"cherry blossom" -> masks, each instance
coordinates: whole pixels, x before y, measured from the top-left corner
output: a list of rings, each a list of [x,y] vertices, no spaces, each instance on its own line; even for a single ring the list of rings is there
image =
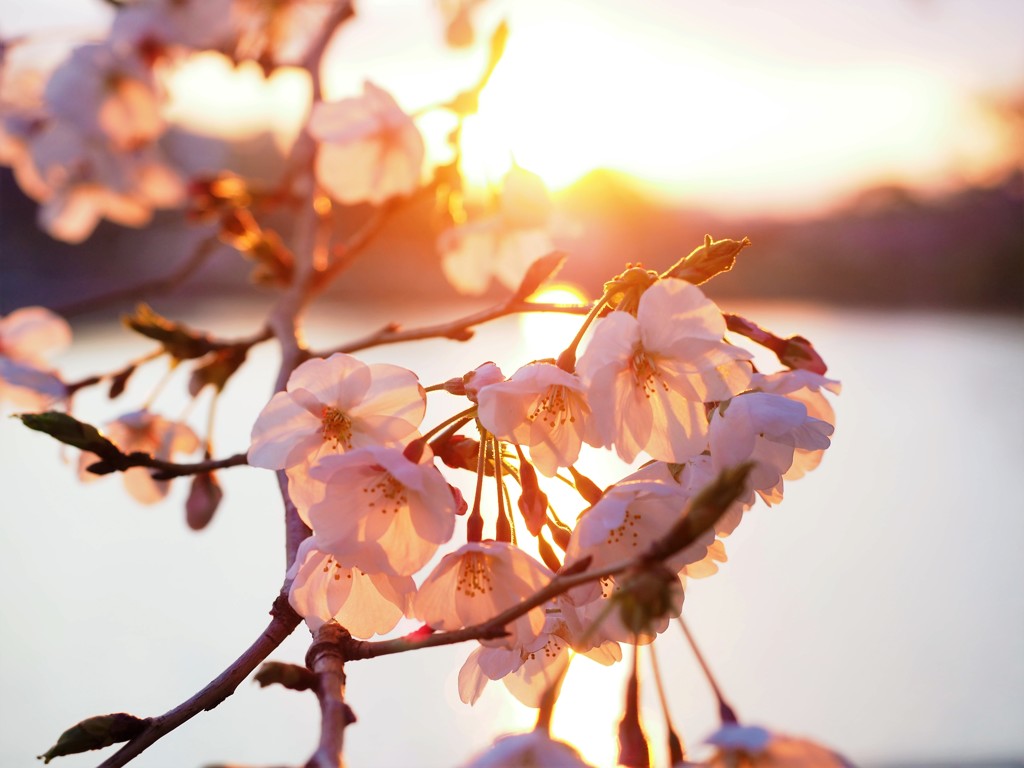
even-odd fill
[[[468,543],[444,557],[422,584],[414,600],[413,609],[415,617],[438,630],[451,630],[484,622],[532,595],[548,583],[553,575],[550,570],[517,547],[506,542],[484,541]],[[507,625],[508,635],[502,638],[481,641],[486,644],[510,648],[523,645],[539,636],[545,625],[544,607],[537,607]]]
[[[449,282],[462,293],[478,295],[485,291],[494,277],[508,288],[517,288],[532,262],[555,249],[548,231],[552,205],[546,189],[540,177],[518,166],[513,166],[503,179],[502,190],[492,212],[443,231],[439,237],[437,245],[442,257],[442,268]]]
[[[370,82],[365,82],[363,96],[315,105],[308,125],[309,135],[321,142],[317,157],[316,172],[317,180],[334,199],[345,204],[368,203],[377,205],[397,195],[409,195],[418,188],[425,151],[423,140],[412,119],[398,105],[389,93]]]
[[[540,472],[549,477],[554,476],[559,467],[565,467],[577,462],[583,441],[594,442],[597,438],[583,383],[579,378],[550,363],[538,362],[522,367],[509,380],[484,387],[480,392],[478,416],[485,428],[497,437],[529,448],[531,460]]]
[[[184,197],[184,186],[178,173],[168,165],[160,149],[152,143],[117,152],[101,140],[84,136],[66,122],[48,122],[32,136],[30,148],[34,176],[40,183],[30,191],[40,193],[39,225],[52,236],[67,242],[76,243],[88,238],[102,217],[126,226],[140,227],[150,222],[154,208],[166,208],[178,205]]]
[[[364,639],[391,631],[407,611],[416,586],[411,577],[385,574],[367,574],[359,569],[343,565],[332,555],[319,549],[315,538],[311,537],[303,542],[288,576],[292,581],[289,596],[290,604],[305,620],[311,631],[315,631],[327,621],[334,620],[343,626],[355,637]]]
[[[738,764],[758,768],[851,768],[853,764],[833,751],[808,740],[778,734],[757,726],[746,726],[735,723],[726,723],[706,740],[718,749],[707,764],[710,768],[730,768]]]
[[[316,358],[302,363],[290,376],[284,392],[277,393],[259,415],[253,427],[248,463],[259,467],[287,470],[294,502],[303,510],[318,498],[317,490],[309,484],[309,466],[322,457],[366,446],[398,445],[416,432],[425,412],[426,398],[415,374],[407,369],[387,364],[368,365],[349,355],[338,353],[326,359]]]
[[[440,545],[448,541],[453,533],[457,500],[451,488],[434,465],[428,448],[416,463],[397,448],[371,446],[323,457],[308,472],[320,485],[323,494],[306,509],[298,508],[310,525],[321,549],[345,564],[370,574],[411,575],[424,566]]]
[[[71,343],[71,331],[66,321],[46,308],[40,307],[24,307],[0,318],[0,402],[8,402],[23,411],[43,410],[66,393],[65,385],[46,362],[51,353],[59,352]]]
[[[690,496],[678,483],[647,479],[641,475],[626,478],[605,491],[601,499],[581,514],[572,533],[566,552],[566,565],[588,556],[592,558],[591,568],[598,568],[639,556],[669,531],[684,513]],[[666,560],[666,564],[679,572],[684,566],[703,560],[715,537],[714,531],[710,530],[703,533],[695,542]]]
[[[806,405],[783,396],[759,392],[752,392],[731,399],[715,410],[710,429],[711,454],[715,471],[752,459],[756,463],[748,481],[751,487],[769,505],[782,499],[783,478],[792,466],[795,450],[822,451],[830,445],[829,437],[834,430],[831,424],[808,416]]]
[[[809,416],[835,425],[835,413],[824,392],[839,394],[841,390],[841,383],[806,370],[796,369],[768,375],[754,374],[750,388],[773,394],[783,395],[804,405]],[[786,479],[795,480],[817,467],[825,453],[822,449],[812,450],[796,448],[793,464],[785,474]]]
[[[474,704],[489,681],[502,680],[509,691],[524,705],[536,708],[540,705],[542,695],[563,673],[570,660],[569,648],[606,666],[622,659],[621,650],[617,642],[600,639],[581,645],[584,631],[575,608],[568,597],[563,595],[548,605],[544,629],[539,636],[523,645],[511,648],[482,645],[470,654],[459,673],[459,696],[465,703]]]
[[[534,768],[540,766],[547,768],[593,768],[585,762],[574,748],[565,742],[554,740],[544,731],[539,729],[526,733],[507,735],[499,737],[489,749],[462,766],[462,768]]]
[[[147,410],[139,410],[122,416],[104,427],[104,435],[124,453],[142,452],[162,460],[170,460],[178,453],[194,453],[199,446],[199,439],[190,427],[182,423],[170,421]],[[149,469],[142,467],[134,467],[122,472],[125,487],[132,497],[144,504],[154,503],[164,498],[169,490],[170,482],[166,480],[154,480]],[[100,460],[98,456],[89,452],[82,452],[79,462],[79,478],[85,480],[91,480],[97,477],[87,471],[88,466]]]
[[[682,462],[698,454],[706,447],[708,423],[704,403],[728,398],[746,389],[751,378],[750,353],[721,341],[726,326],[720,311],[697,287],[681,280],[666,279],[653,284],[641,297],[636,317],[618,310],[599,321],[589,345],[578,363],[578,371],[588,385],[588,394],[603,445],[614,445],[621,459],[630,463],[642,450],[657,460]]]
[[[129,150],[151,142],[161,135],[165,127],[159,109],[161,99],[152,73],[140,59],[110,44],[99,43],[80,46],[74,50],[67,60],[54,71],[45,88],[44,97],[50,116],[73,126],[86,137],[105,140],[118,150]]]

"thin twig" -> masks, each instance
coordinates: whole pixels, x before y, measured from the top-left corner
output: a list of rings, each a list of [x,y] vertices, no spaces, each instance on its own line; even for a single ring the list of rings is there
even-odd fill
[[[136,467],[144,467],[158,470],[152,474],[155,480],[167,480],[179,477],[200,474],[216,470],[247,464],[247,453],[241,453],[217,460],[207,460],[191,463],[177,463],[156,458],[149,454],[141,452],[123,454],[123,458],[117,459],[114,467],[109,471],[124,471]],[[108,466],[116,461],[108,458],[100,462]],[[102,472],[98,474],[106,474],[109,472]]]
[[[275,602],[271,611],[272,620],[256,641],[216,678],[199,692],[165,714],[152,718],[144,731],[121,747],[116,753],[100,764],[99,768],[120,768],[140,754],[151,745],[202,711],[214,708],[234,692],[240,683],[287,638],[302,621],[290,606],[286,597],[283,593]]]
[[[316,356],[326,357],[335,352],[349,353],[377,346],[430,338],[449,338],[464,342],[472,337],[472,327],[512,314],[538,312],[553,312],[580,315],[590,311],[591,305],[572,305],[549,303],[537,303],[521,301],[511,301],[473,313],[449,322],[415,328],[403,329],[395,323],[389,324],[363,338],[332,349],[326,352],[316,352]]]

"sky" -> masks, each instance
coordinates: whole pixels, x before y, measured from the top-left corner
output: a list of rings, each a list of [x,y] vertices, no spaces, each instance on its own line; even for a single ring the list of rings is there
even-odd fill
[[[786,2],[643,0],[626,4],[603,0],[488,0],[476,12],[477,46],[464,52],[445,50],[435,6],[427,0],[365,0],[357,4],[358,16],[333,42],[325,73],[327,94],[334,99],[358,94],[366,78],[391,91],[404,108],[417,112],[446,99],[476,78],[482,64],[488,33],[503,18],[512,29],[506,53],[465,132],[465,171],[476,183],[496,182],[514,160],[559,189],[599,166],[624,171],[664,198],[747,213],[818,210],[867,186],[893,183],[933,192],[993,180],[1020,159],[1020,142],[986,105],[1024,90],[1024,4],[1005,0],[867,0],[857,3],[790,0]],[[253,104],[253,70],[247,89],[227,77],[228,65],[208,62],[183,90],[181,111],[213,130],[229,120],[267,120],[289,136],[294,130],[281,124],[302,113],[303,86],[278,84],[259,106]],[[77,25],[101,32],[112,12],[103,2],[0,0],[0,31],[7,35],[45,30],[62,35]],[[437,145],[447,123],[428,113],[419,121]]]

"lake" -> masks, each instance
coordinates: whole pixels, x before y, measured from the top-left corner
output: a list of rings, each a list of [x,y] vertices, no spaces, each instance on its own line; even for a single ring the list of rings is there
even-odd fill
[[[685,608],[689,623],[741,719],[830,744],[861,765],[970,764],[1024,759],[1024,516],[1020,490],[1024,459],[1024,318],[855,311],[808,306],[726,305],[782,335],[800,333],[810,338],[843,384],[833,445],[819,469],[789,486],[781,507],[755,507],[727,543],[730,560],[715,577],[689,583]],[[196,535],[185,527],[183,483],[160,505],[143,508],[131,502],[115,477],[83,485],[75,479],[76,457],[10,419],[1,419],[0,452],[4,493],[0,562],[4,615],[0,637],[0,765],[28,766],[70,725],[89,715],[125,710],[142,716],[160,714],[204,685],[257,636],[281,581],[283,550],[279,503],[272,473],[243,467],[220,473],[227,497],[210,528]],[[455,766],[505,728],[528,728],[534,716],[493,683],[473,709],[459,703],[455,679],[469,644],[349,664],[348,696],[360,721],[345,733],[350,766]],[[308,759],[317,738],[318,712],[313,696],[245,683],[231,699],[165,738],[134,763],[140,766],[293,765]],[[475,342],[384,347],[362,357],[414,367],[427,385],[462,373],[491,358],[510,375],[520,363],[552,353],[558,322],[521,326],[509,320],[484,327]],[[611,760],[624,664],[607,670],[581,658],[574,663],[555,720],[556,733],[575,742],[595,764]],[[714,727],[714,704],[683,640],[671,632],[657,644],[676,724],[693,747]],[[218,411],[218,456],[245,450],[253,418],[271,390],[277,351],[269,345],[254,352],[246,382],[232,382]],[[71,378],[112,368],[151,347],[111,326],[87,328],[61,362]],[[113,405],[94,392],[77,398],[76,414],[95,423],[137,407],[160,375],[146,370]],[[374,308],[348,305],[320,310],[313,323],[314,346],[336,337],[337,328],[373,327],[391,317]],[[187,317],[190,324],[231,336],[254,331],[258,315],[251,305],[224,304]],[[301,628],[270,658],[301,663],[309,638]],[[156,400],[156,409],[174,416],[183,405],[181,375]],[[662,731],[652,683],[646,687],[645,717],[659,751]],[[97,764],[98,753],[59,759],[66,768]],[[549,346],[526,348],[525,337]]]

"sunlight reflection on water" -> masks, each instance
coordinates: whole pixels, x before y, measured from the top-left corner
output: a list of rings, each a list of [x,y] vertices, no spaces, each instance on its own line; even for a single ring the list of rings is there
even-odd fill
[[[1019,319],[859,312],[767,305],[733,308],[782,335],[801,333],[811,338],[843,385],[834,446],[819,469],[790,488],[780,509],[756,508],[728,543],[730,560],[714,578],[689,584],[688,618],[741,717],[829,743],[859,762],[1024,756],[1024,656],[1024,563],[1018,552],[1024,533],[1016,482],[1024,455],[1024,410],[1017,391],[1024,376],[1024,324]],[[6,490],[0,556],[5,612],[0,649],[0,765],[28,765],[65,727],[87,715],[124,710],[152,716],[193,693],[256,636],[280,582],[281,534],[272,473],[244,468],[221,474],[228,499],[208,531],[196,536],[184,527],[182,486],[157,508],[133,506],[113,477],[82,488],[49,441],[4,418],[0,423],[0,458]],[[458,646],[349,665],[349,693],[360,722],[346,733],[351,766],[453,766],[488,742],[498,727],[527,728],[534,718],[493,683],[473,709],[459,703],[455,676],[470,647]],[[244,684],[231,700],[170,736],[137,762],[141,766],[295,763],[313,749],[316,721],[313,697]],[[363,359],[407,364],[428,384],[463,373],[491,357],[509,375],[521,364],[559,351],[528,349],[513,321],[484,326],[475,342],[375,348]],[[612,752],[623,665],[608,670],[581,658],[575,665],[554,727],[604,765]],[[668,677],[670,707],[685,738],[694,746],[713,728],[714,706],[682,640],[672,634],[659,642],[659,658]],[[269,394],[276,357],[271,346],[255,351],[245,383],[232,382],[218,412],[218,455],[244,450],[253,418]],[[63,363],[72,377],[107,369],[149,347],[108,326],[86,330]],[[325,344],[358,323],[366,331],[389,319],[379,310],[349,306],[322,311],[312,322],[312,344]],[[99,423],[144,398],[159,372],[146,371],[113,406],[89,392],[75,403],[80,416]],[[188,322],[227,336],[249,334],[260,313],[251,306],[221,305]],[[300,662],[308,640],[299,630],[272,658]],[[645,712],[652,735],[662,734],[653,688],[646,692]],[[184,375],[157,402],[157,409],[174,416]],[[443,395],[432,402],[428,422],[456,404]],[[96,764],[95,756],[61,758],[66,768]]]

